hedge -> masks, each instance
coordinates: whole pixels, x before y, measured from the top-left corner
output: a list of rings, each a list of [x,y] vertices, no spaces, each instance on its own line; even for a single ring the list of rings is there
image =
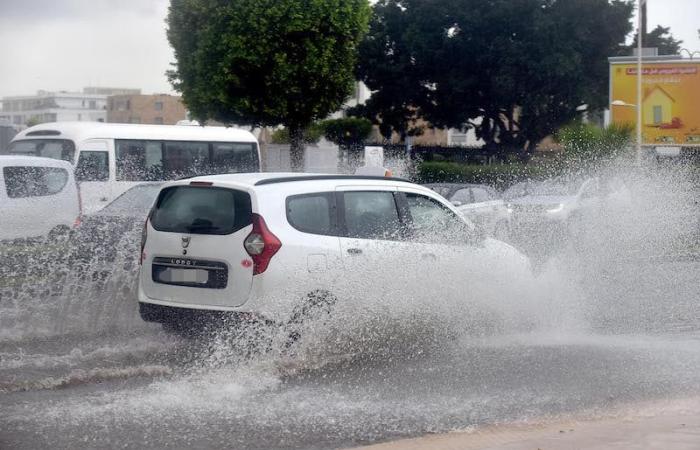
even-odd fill
[[[420,183],[452,182],[486,184],[499,189],[505,189],[518,182],[530,179],[541,180],[558,174],[561,170],[554,166],[550,167],[538,165],[514,163],[508,164],[482,165],[464,164],[449,162],[423,162],[418,166],[416,174],[416,181]]]

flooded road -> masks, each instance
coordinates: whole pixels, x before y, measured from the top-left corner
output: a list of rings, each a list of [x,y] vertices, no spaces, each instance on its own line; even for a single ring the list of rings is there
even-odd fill
[[[374,336],[371,350],[356,346],[355,353],[333,354],[328,347],[302,355],[243,357],[231,343],[194,343],[167,335],[156,327],[144,326],[124,333],[78,334],[0,342],[0,407],[3,419],[0,425],[0,448],[210,448],[214,447],[265,448],[335,448],[421,434],[580,413],[592,415],[641,401],[693,396],[700,392],[700,285],[690,275],[700,273],[700,262],[671,261],[635,266],[645,283],[625,287],[611,277],[609,305],[616,303],[613,308],[597,309],[595,304],[585,313],[591,326],[586,330],[549,329],[519,334],[465,335],[456,340],[411,341],[410,330],[403,330],[402,345],[376,345],[388,335]]]
[[[0,296],[0,448],[32,449],[117,448],[204,448],[311,449],[340,448],[411,436],[501,424],[542,421],[572,415],[596,418],[643,402],[697,397],[700,393],[700,261],[691,241],[682,241],[684,253],[647,239],[616,247],[599,241],[584,253],[573,247],[552,252],[538,268],[534,296],[499,286],[444,279],[444,288],[424,317],[415,317],[426,305],[403,316],[401,299],[385,298],[398,306],[376,319],[353,320],[349,315],[314,334],[292,351],[272,350],[249,355],[247,343],[226,332],[195,341],[176,337],[140,320],[132,293],[137,265],[129,252],[107,266],[97,259],[89,262],[86,271],[66,266],[51,267],[51,249],[31,271],[3,277]],[[124,248],[137,245],[139,226],[119,244]],[[461,308],[472,312],[466,316],[448,295],[457,292],[464,298]],[[663,224],[646,222],[644,230]]]

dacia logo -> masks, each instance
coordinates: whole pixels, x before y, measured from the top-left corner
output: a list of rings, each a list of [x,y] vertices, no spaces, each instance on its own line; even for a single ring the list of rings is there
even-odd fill
[[[184,259],[179,259],[171,258],[170,263],[176,265],[184,265],[189,266],[194,264],[194,262],[190,260]]]

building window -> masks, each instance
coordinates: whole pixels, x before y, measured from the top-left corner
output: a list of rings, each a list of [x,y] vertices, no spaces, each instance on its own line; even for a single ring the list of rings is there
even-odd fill
[[[164,122],[163,117],[155,117],[154,120],[154,124],[163,124]]]
[[[96,100],[90,100],[89,103],[89,108],[92,109],[97,109],[97,107]]]
[[[162,101],[158,101],[154,104],[156,112],[157,111],[162,111],[163,109],[163,103]]]

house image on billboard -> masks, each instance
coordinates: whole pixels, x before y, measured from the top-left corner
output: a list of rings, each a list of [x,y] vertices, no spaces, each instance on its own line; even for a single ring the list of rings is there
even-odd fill
[[[647,126],[659,126],[662,124],[670,124],[673,120],[673,110],[676,100],[659,85],[656,85],[648,91],[643,101],[643,123]]]

